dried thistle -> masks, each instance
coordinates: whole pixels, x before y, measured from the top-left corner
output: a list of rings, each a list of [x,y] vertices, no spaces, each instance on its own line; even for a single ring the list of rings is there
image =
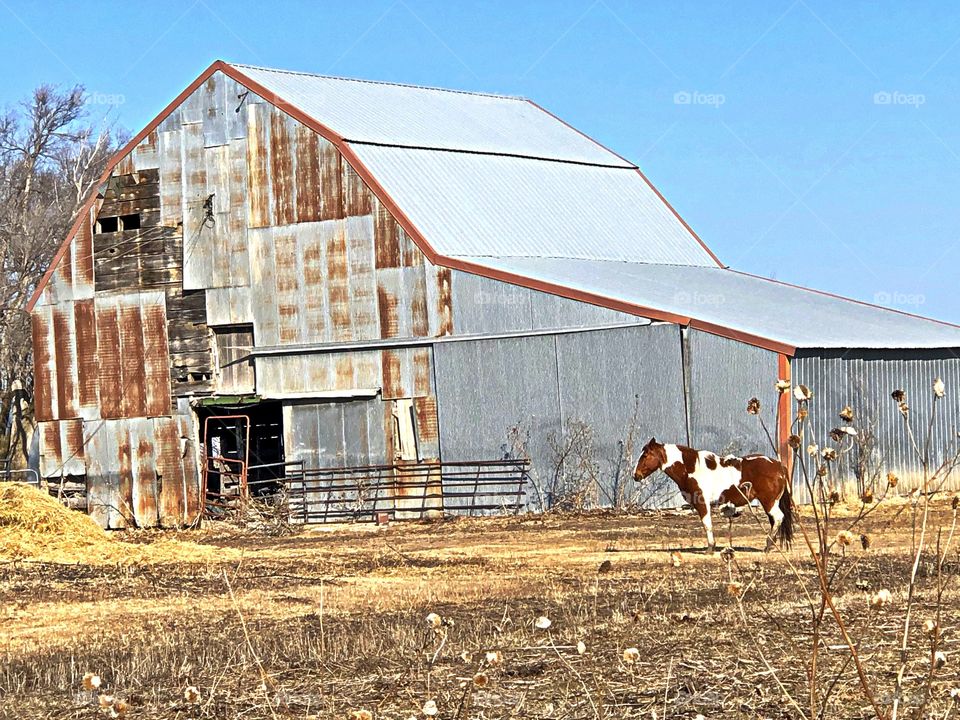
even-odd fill
[[[373,716],[372,712],[365,709],[359,709],[350,711],[349,716],[350,720],[373,720]]]
[[[858,433],[856,429],[851,426],[847,425],[839,428],[842,433],[850,437],[857,437]]]
[[[934,655],[934,666],[937,670],[943,667],[947,664],[947,655],[942,651],[937,651]]]
[[[844,434],[841,428],[832,428],[829,433],[831,438],[836,442],[841,442],[844,438]]]
[[[425,620],[427,624],[430,628],[435,630],[440,628],[443,624],[443,620],[441,616],[436,613],[432,612],[426,616]]]
[[[933,390],[935,397],[940,398],[944,397],[945,393],[945,385],[942,379],[937,377],[933,384]]]
[[[936,635],[937,628],[937,624],[931,619],[927,619],[923,624],[923,630],[927,635],[932,637]]]
[[[748,414],[754,415],[758,415],[761,409],[761,405],[759,399],[753,396],[748,402],[746,410]]]
[[[828,462],[836,460],[837,456],[836,450],[830,447],[821,449],[821,456],[824,460]]]
[[[107,694],[101,694],[98,698],[98,703],[101,708],[108,708],[114,706],[115,699],[113,695]]]
[[[431,717],[436,716],[439,712],[437,704],[434,700],[431,699],[426,701],[422,707],[422,712],[424,716]]]
[[[680,567],[682,562],[682,558],[679,552],[673,551],[670,555],[670,562],[672,566],[676,568]]]
[[[841,546],[847,546],[851,545],[854,539],[854,534],[848,530],[843,530],[838,533],[836,539],[836,543]]]
[[[102,681],[99,675],[91,672],[88,672],[83,675],[82,684],[83,688],[88,691],[93,691],[100,688]]]
[[[860,537],[861,545],[863,550],[868,550],[871,544],[871,541],[869,536],[865,534],[861,534]]]
[[[906,394],[904,390],[900,389],[896,389],[890,394],[893,400],[898,403],[904,402],[906,398]]]
[[[192,685],[185,688],[183,694],[184,699],[187,703],[194,704],[199,704],[201,699],[200,691],[197,687]]]
[[[732,597],[740,597],[743,590],[743,584],[738,581],[729,581],[726,586],[726,593]]]
[[[489,677],[485,672],[479,672],[474,675],[473,679],[473,683],[475,687],[481,688],[486,687],[489,683]]]
[[[841,498],[840,494],[838,490],[834,488],[829,491],[828,496],[828,500],[831,504],[835,504],[839,502]],[[826,469],[824,465],[822,469]]]
[[[640,657],[640,653],[638,649],[634,647],[629,647],[631,648],[626,648],[623,652],[623,662],[628,665],[632,665],[636,663]]]
[[[892,472],[888,472],[887,477],[888,486],[892,488],[897,486],[899,482],[899,478]]]
[[[499,651],[488,651],[485,655],[485,661],[489,666],[494,667],[499,666],[503,664],[503,654]]]
[[[789,391],[791,387],[791,383],[789,380],[779,379],[775,384],[776,391],[781,394],[785,393]]]
[[[791,434],[787,439],[787,443],[790,448],[796,451],[800,449],[802,441],[801,437],[795,434]]]
[[[806,386],[802,384],[796,386],[793,391],[795,399],[799,402],[804,402],[809,401],[813,396],[813,392]]]
[[[814,444],[810,444],[807,448],[807,453],[811,456],[815,456],[819,454],[819,449],[818,445]]]
[[[852,422],[854,418],[854,413],[852,408],[850,405],[846,405],[841,409],[839,413],[839,417],[843,420],[848,423]]]
[[[891,603],[892,601],[892,595],[888,589],[881,589],[874,594],[870,600],[870,604],[874,609],[878,610]]]
[[[874,500],[874,495],[872,489],[865,489],[861,496],[861,500],[863,504],[867,505],[871,504]]]
[[[548,630],[552,625],[552,621],[548,617],[544,616],[539,616],[535,622],[536,628],[543,630]]]

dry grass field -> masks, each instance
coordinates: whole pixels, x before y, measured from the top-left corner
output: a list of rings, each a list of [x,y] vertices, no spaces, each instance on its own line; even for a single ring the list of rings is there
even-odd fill
[[[526,516],[314,529],[273,537],[221,525],[182,534],[132,533],[87,545],[55,544],[32,557],[21,547],[0,562],[0,717],[21,718],[411,718],[772,718],[801,716],[784,698],[783,688],[808,709],[805,659],[810,652],[811,614],[800,580],[788,570],[793,563],[809,592],[816,584],[812,560],[799,542],[786,554],[764,552],[761,531],[748,516],[734,523],[734,554],[707,556],[699,523],[690,512]],[[864,522],[870,548],[847,546],[836,598],[881,703],[893,688],[904,598],[911,560],[912,514],[908,503],[892,503]],[[946,578],[941,625],[948,662],[926,687],[929,659],[921,624],[934,613],[932,561],[922,561],[903,717],[929,693],[926,716],[945,717],[956,712],[949,690],[958,685],[960,600],[956,552],[940,574]],[[830,622],[824,625],[820,662],[829,697],[822,706],[824,717],[871,717],[846,649]],[[936,505],[931,526],[949,529],[954,515],[948,502]],[[892,603],[872,610],[868,599],[882,587],[892,591]],[[84,673],[97,673],[103,683],[97,693],[83,689]],[[109,694],[114,707],[100,707],[99,700]]]

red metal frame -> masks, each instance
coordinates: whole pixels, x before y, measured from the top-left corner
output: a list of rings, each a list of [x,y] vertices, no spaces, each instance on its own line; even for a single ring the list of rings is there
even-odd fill
[[[230,464],[238,466],[236,476],[239,481],[241,503],[245,503],[249,497],[248,477],[249,457],[250,418],[245,415],[230,414],[232,415],[212,415],[205,418],[203,438],[201,496],[205,508],[209,501],[208,484],[208,478],[211,462],[220,462],[229,468]],[[207,447],[211,419],[216,421],[233,420],[238,420],[243,422],[245,430],[243,441],[243,459],[207,455]],[[214,471],[220,473],[221,477],[225,475],[223,471]],[[220,497],[222,497],[222,481]]]

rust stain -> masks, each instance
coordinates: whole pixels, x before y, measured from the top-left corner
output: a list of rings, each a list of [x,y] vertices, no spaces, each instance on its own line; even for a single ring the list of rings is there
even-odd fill
[[[398,225],[398,243],[401,254],[401,265],[404,267],[415,267],[424,265],[424,257],[421,251],[407,234]]]
[[[320,199],[319,220],[343,219],[344,215],[343,181],[342,172],[343,159],[336,147],[326,139],[318,138],[319,148],[319,162],[318,166]]]
[[[349,271],[345,230],[343,223],[338,223],[337,231],[327,244],[327,288],[329,313],[333,328],[335,340],[344,341],[352,339],[349,288]]]
[[[63,434],[65,441],[61,462],[65,464],[68,462],[76,462],[81,463],[85,460],[83,430],[83,421],[79,419],[63,421]]]
[[[54,380],[51,371],[52,354],[49,340],[50,330],[47,319],[44,315],[46,307],[42,306],[34,310],[31,317],[32,343],[34,355],[34,408],[35,416],[38,421],[52,420],[54,418],[51,386]]]
[[[315,233],[308,233],[303,239],[303,274],[304,278],[303,309],[304,316],[303,323],[306,341],[311,342],[321,341],[324,337],[326,322],[324,304],[323,243]]]
[[[434,444],[438,439],[438,424],[436,399],[434,396],[414,397],[414,407],[416,418],[418,435],[422,442]]]
[[[145,378],[145,414],[149,416],[165,415],[171,413],[171,389],[170,366],[165,305],[161,303],[151,303],[142,307],[142,332],[144,352]]]
[[[124,156],[114,168],[114,174],[121,175],[131,174],[135,172],[135,167],[133,162],[132,153],[129,153]]]
[[[372,214],[372,206],[373,194],[353,168],[346,161],[341,161],[342,172],[344,216],[360,216]]]
[[[75,366],[75,341],[71,331],[70,314],[70,303],[53,308],[54,346],[56,350],[56,392],[58,406],[56,411],[60,419],[77,417],[76,403],[76,389],[74,376]]]
[[[132,490],[133,486],[133,479],[132,456],[128,422],[117,423],[117,430],[118,452],[117,456],[118,472],[118,482],[117,505],[111,512],[111,527],[124,528],[132,520],[133,504]]]
[[[158,517],[157,479],[154,444],[149,438],[140,437],[134,449],[134,474],[136,485],[136,505],[134,512],[139,526],[144,527],[156,526]]]
[[[413,396],[425,396],[430,395],[432,391],[431,382],[432,371],[431,360],[431,352],[430,348],[415,348],[413,351],[413,379],[414,385]]]
[[[381,285],[377,286],[377,299],[379,312],[380,334],[381,338],[390,338],[397,337],[399,333],[398,310],[398,300],[396,296]]]
[[[300,265],[298,254],[297,231],[274,231],[275,271],[275,279],[277,291],[276,303],[278,308],[279,326],[279,338],[282,343],[291,343],[300,341],[300,328],[299,303],[302,296],[299,277]]]
[[[146,378],[143,331],[139,306],[127,304],[130,300],[124,299],[121,303],[118,320],[120,339],[122,389],[122,402],[124,417],[137,417],[146,415],[146,397],[145,386]]]
[[[451,272],[450,268],[441,267],[437,268],[436,278],[438,294],[438,306],[437,310],[439,319],[437,333],[438,336],[445,336],[453,334],[453,318],[452,303]]]
[[[335,374],[335,383],[337,389],[350,389],[354,387],[354,373],[353,360],[350,355],[345,355],[336,359]]]
[[[291,151],[291,141],[287,115],[275,110],[271,115],[271,122],[270,149],[272,176],[271,181],[274,209],[274,225],[287,225],[295,222],[294,194],[295,190],[293,170],[293,155]]]
[[[317,134],[301,123],[297,123],[295,136],[296,144],[296,222],[305,222],[320,220],[320,190],[318,186],[319,174],[319,150]]]
[[[411,324],[411,331],[414,336],[423,337],[429,335],[429,317],[426,278],[422,270],[415,270],[406,272],[416,272],[415,281],[412,290],[412,296],[410,300]]]
[[[62,465],[63,459],[63,454],[61,442],[60,425],[56,420],[51,422],[44,422],[40,425],[42,432],[42,444],[44,455],[49,464],[56,468]]]
[[[247,182],[249,227],[256,228],[271,225],[270,211],[269,128],[269,112],[265,104],[250,105],[248,117],[247,160]]]
[[[97,408],[98,392],[97,343],[94,301],[90,300],[78,301],[74,304],[74,316],[77,358],[77,370],[78,402],[80,408],[93,409]]]
[[[76,257],[76,279],[78,283],[85,285],[92,285],[94,281],[94,268],[92,234],[92,219],[89,213],[87,219],[81,223],[74,240]]]
[[[379,269],[400,267],[399,227],[393,217],[381,203],[375,199],[374,227],[375,266]]]
[[[381,357],[382,369],[382,390],[381,394],[383,399],[391,399],[405,396],[402,385],[401,360],[399,352],[394,350],[384,350]]]
[[[100,407],[103,418],[120,418],[123,414],[123,399],[122,376],[120,362],[120,337],[117,322],[117,309],[115,305],[109,304],[97,308],[96,319],[99,377]]]
[[[179,422],[186,424],[186,419],[179,420],[167,417],[154,418],[154,427],[156,466],[158,489],[158,512],[160,524],[164,527],[177,527],[184,523],[185,514],[189,515],[188,523],[199,513],[199,488],[192,488],[193,505],[192,514],[188,512],[188,504],[187,491],[184,474],[184,466],[193,468],[192,479],[196,477],[194,460],[192,456],[182,457]]]

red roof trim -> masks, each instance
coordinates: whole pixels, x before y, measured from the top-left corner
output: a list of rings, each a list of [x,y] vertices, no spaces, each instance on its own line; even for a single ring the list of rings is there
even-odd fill
[[[413,240],[431,263],[626,313],[698,328],[705,331],[775,351],[793,354],[795,348],[778,342],[660,310],[527,277],[439,254],[360,159],[342,136],[227,63],[217,60],[209,67],[168,105],[157,117],[111,158],[101,178],[101,183],[106,181],[117,164],[204,82],[217,71],[222,72],[334,144],[345,158]],[[68,249],[82,221],[98,195],[93,191],[27,306],[28,311],[33,309],[61,259]],[[642,173],[636,170],[718,264],[722,264]],[[595,143],[593,139],[572,128]],[[549,112],[531,103],[551,116]]]

